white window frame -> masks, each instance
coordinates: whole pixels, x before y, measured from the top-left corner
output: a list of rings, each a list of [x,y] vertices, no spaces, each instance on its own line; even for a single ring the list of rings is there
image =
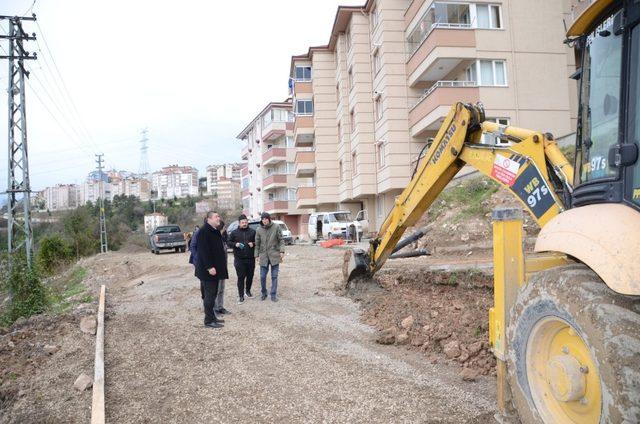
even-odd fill
[[[468,67],[465,70],[465,75],[468,79],[471,72],[471,67],[475,67],[476,79],[475,81],[478,86],[508,87],[508,78],[507,71],[506,60],[500,59],[479,59],[474,62]],[[488,85],[482,84],[482,79],[481,68],[480,63],[484,61],[485,62],[491,62],[492,66],[492,77],[493,83]],[[504,80],[504,84],[497,84],[496,79],[496,63],[502,63],[503,69]]]
[[[374,106],[375,110],[375,114],[376,122],[381,120],[383,117],[383,105],[382,96],[379,96],[375,98]]]
[[[373,73],[374,77],[378,74],[381,69],[382,65],[381,60],[380,50],[379,48],[374,51],[372,59],[373,69]]]
[[[296,115],[303,116],[309,116],[313,115],[314,111],[313,99],[300,99],[296,100]],[[304,112],[300,112],[299,109],[299,103],[303,103],[305,104],[310,103],[311,105],[311,111],[307,111],[307,107],[305,105],[304,109],[305,109]]]
[[[307,82],[312,80],[312,69],[311,65],[297,65],[296,67],[295,65],[294,76],[294,80],[300,82]],[[303,73],[302,71],[303,77],[298,79],[297,75],[297,71],[299,68],[303,68]],[[309,70],[309,76],[308,78],[304,76],[304,69],[305,69],[308,68]]]
[[[472,4],[470,8],[470,16],[472,23],[472,27],[478,29],[494,29],[492,30],[500,29],[504,29],[504,23],[501,5],[499,4],[484,3],[482,4]],[[489,14],[489,27],[478,27],[478,20],[477,7],[486,7]],[[492,7],[497,7],[499,12],[500,27],[495,26],[495,24],[491,10]]]
[[[371,26],[374,31],[376,29],[380,22],[380,9],[376,6],[378,5],[374,5],[372,9],[371,16]]]
[[[377,144],[376,152],[378,156],[378,167],[381,169],[385,167],[386,165],[386,144],[384,140],[380,140]]]

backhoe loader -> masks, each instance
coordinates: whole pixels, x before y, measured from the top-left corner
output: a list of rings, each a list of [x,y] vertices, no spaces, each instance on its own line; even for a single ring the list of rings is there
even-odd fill
[[[493,212],[494,305],[489,312],[489,342],[497,361],[497,399],[500,418],[517,417],[524,423],[640,423],[640,162],[637,157],[640,134],[640,1],[600,0],[582,3],[584,9],[567,32],[567,42],[575,46],[581,65],[574,77],[581,82],[575,163],[570,165],[551,134],[487,122],[482,105],[457,103],[451,109],[405,190],[399,196],[367,252],[355,250],[346,257],[345,278],[352,279],[372,275],[382,267],[407,229],[413,226],[462,167],[469,164],[511,192],[541,228],[533,254],[524,256],[521,209],[500,209]],[[481,135],[491,133],[498,142],[486,144]]]

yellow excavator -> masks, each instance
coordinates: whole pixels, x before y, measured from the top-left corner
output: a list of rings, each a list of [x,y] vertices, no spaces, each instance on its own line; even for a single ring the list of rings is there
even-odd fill
[[[376,273],[395,249],[409,242],[400,240],[405,230],[413,226],[462,167],[469,164],[511,192],[541,227],[533,255],[523,254],[522,209],[501,209],[493,211],[494,283],[494,305],[489,312],[489,341],[497,361],[497,402],[501,418],[517,417],[524,423],[640,423],[640,162],[637,157],[640,134],[640,1],[599,0],[582,3],[584,9],[567,32],[567,42],[574,45],[581,64],[574,77],[580,82],[575,164],[569,164],[551,134],[486,122],[482,105],[454,104],[405,190],[401,193],[368,250],[349,251],[345,263],[345,277],[351,280]],[[487,143],[481,135],[489,133],[495,141]]]

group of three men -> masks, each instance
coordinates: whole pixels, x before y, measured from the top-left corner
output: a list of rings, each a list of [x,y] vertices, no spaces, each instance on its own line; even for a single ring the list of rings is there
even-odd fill
[[[277,284],[279,265],[284,257],[284,243],[280,228],[272,223],[270,214],[262,213],[260,227],[255,231],[249,227],[247,218],[244,214],[238,218],[239,226],[226,237],[223,233],[223,224],[218,213],[211,211],[206,214],[204,225],[193,236],[190,261],[195,267],[195,276],[200,280],[205,314],[204,323],[206,327],[221,328],[224,321],[215,314],[229,313],[222,305],[224,279],[228,279],[226,244],[234,251],[234,265],[238,278],[238,303],[243,304],[246,298],[252,298],[251,289],[255,265],[255,258],[259,258],[261,286],[261,301],[267,298],[266,278],[270,267],[271,273],[271,301],[277,302]]]

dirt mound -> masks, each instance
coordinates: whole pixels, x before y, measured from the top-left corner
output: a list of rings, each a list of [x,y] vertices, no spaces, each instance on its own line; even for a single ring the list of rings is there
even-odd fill
[[[94,313],[94,305],[85,304],[80,306],[71,312],[56,316],[40,315],[18,320],[11,327],[0,330],[0,417],[2,422],[65,422],[70,415],[88,418],[87,399],[90,403],[91,392],[79,393],[73,389],[73,382],[80,372],[92,374],[93,337],[80,333],[79,324],[81,317]]]
[[[368,286],[361,282],[351,288],[350,295],[361,302],[364,309],[363,321],[379,330],[378,342],[382,344],[406,345],[410,349],[423,351],[431,362],[445,361],[458,364],[462,369],[462,378],[473,379],[480,374],[486,375],[495,373],[495,359],[489,350],[488,339],[488,311],[492,303],[492,276],[470,271],[447,273],[408,270],[389,272],[381,271]]]
[[[453,253],[468,254],[468,251],[490,253],[492,242],[492,226],[491,211],[497,208],[513,207],[522,209],[522,204],[508,191],[485,177],[477,177],[462,181],[447,188],[413,228],[427,228],[426,234],[423,238],[414,244],[413,248],[426,248],[436,255],[449,255]],[[523,212],[524,218],[523,224],[528,248],[532,247],[533,239],[539,231],[539,227],[527,212]],[[459,252],[452,252],[451,247],[468,246],[467,250]],[[414,232],[410,229],[407,234]]]

